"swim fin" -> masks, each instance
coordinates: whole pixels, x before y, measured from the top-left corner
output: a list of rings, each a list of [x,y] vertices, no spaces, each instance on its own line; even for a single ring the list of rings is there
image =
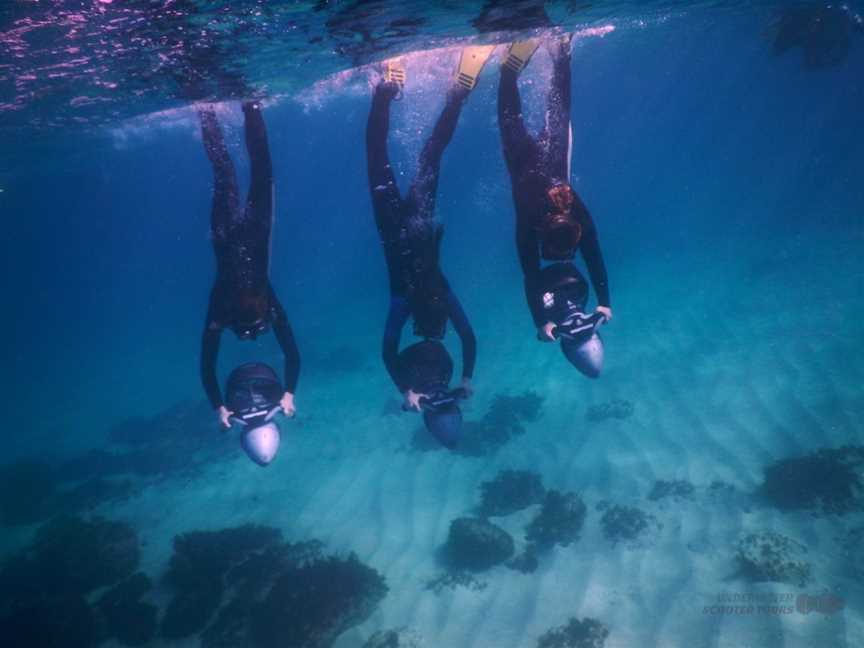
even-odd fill
[[[507,50],[507,55],[503,65],[504,65],[517,74],[518,74],[526,67],[534,53],[539,46],[540,40],[536,38],[528,40],[512,43]]]
[[[396,58],[385,61],[385,68],[383,77],[386,82],[395,82],[400,88],[404,88],[406,80],[406,71],[399,58]]]
[[[466,89],[471,90],[476,86],[477,80],[482,69],[495,48],[495,44],[486,46],[472,46],[464,48],[462,51],[457,72],[457,82]]]

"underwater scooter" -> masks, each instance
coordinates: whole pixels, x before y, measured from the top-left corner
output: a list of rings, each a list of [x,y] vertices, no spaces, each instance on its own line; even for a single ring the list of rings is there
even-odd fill
[[[229,420],[241,426],[241,445],[248,456],[260,466],[268,466],[275,457],[280,445],[280,430],[274,419],[281,409],[280,401],[284,392],[276,374],[270,366],[260,363],[247,363],[235,369],[229,376],[226,386],[226,405],[233,413]]]

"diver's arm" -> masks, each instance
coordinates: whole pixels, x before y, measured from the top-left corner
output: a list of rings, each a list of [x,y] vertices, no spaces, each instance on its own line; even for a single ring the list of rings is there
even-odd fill
[[[403,383],[401,379],[398,363],[398,349],[402,330],[410,314],[410,309],[406,299],[392,295],[382,343],[382,358],[389,375],[399,391],[404,394],[410,386]]]
[[[594,289],[597,297],[598,305],[607,309],[611,309],[610,295],[607,272],[600,247],[596,229],[592,221],[586,229],[581,244],[581,251]]]
[[[460,339],[462,347],[462,374],[463,384],[468,383],[472,378],[476,360],[476,337],[465,313],[458,299],[451,290],[448,295],[448,315]]]
[[[530,225],[526,223],[526,219],[517,217],[517,229],[516,234],[517,250],[524,277],[524,287],[527,303],[536,327],[540,328],[547,322],[543,311],[542,296],[539,290],[538,283],[540,268],[540,259],[536,232]]]
[[[222,329],[213,322],[207,322],[202,338],[200,365],[200,371],[203,386],[208,399],[212,407],[218,411],[224,404],[216,373],[216,367],[220,344]]]
[[[271,308],[273,313],[272,328],[284,356],[284,383],[285,393],[293,397],[296,390],[300,369],[300,356],[295,337],[283,307],[271,290]]]

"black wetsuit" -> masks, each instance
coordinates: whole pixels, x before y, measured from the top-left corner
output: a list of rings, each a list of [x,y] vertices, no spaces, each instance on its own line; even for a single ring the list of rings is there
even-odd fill
[[[549,208],[547,192],[556,183],[568,183],[568,160],[570,117],[570,56],[560,55],[555,57],[552,84],[548,99],[546,126],[536,141],[528,132],[523,119],[516,73],[502,65],[499,92],[499,123],[505,157],[510,175],[517,220],[516,240],[519,257],[524,276],[525,294],[535,325],[540,328],[547,320],[543,306],[544,283],[541,273],[541,249],[538,229]],[[575,201],[571,213],[580,226],[582,233],[578,248],[583,256],[600,306],[611,307],[606,269],[598,241],[596,228],[586,207],[574,192]]]
[[[210,111],[201,112],[202,135],[206,151],[214,171],[214,190],[211,220],[211,233],[217,264],[217,276],[211,292],[202,340],[201,377],[207,397],[215,409],[225,404],[216,373],[216,367],[222,330],[240,324],[238,301],[243,294],[256,294],[264,296],[267,305],[263,320],[267,327],[272,329],[285,356],[284,381],[286,391],[294,393],[299,373],[299,352],[287,317],[271,286],[269,279],[269,253],[273,213],[273,175],[265,125],[258,105],[246,104],[244,108],[246,145],[251,165],[251,181],[245,209],[241,209],[235,169],[226,147],[221,129],[214,113]]]
[[[418,173],[405,199],[401,196],[391,167],[387,147],[391,103],[394,96],[391,86],[381,85],[375,89],[367,127],[367,154],[369,183],[376,222],[388,269],[391,299],[382,349],[384,363],[393,381],[402,393],[412,386],[405,381],[399,368],[398,353],[401,331],[409,316],[414,315],[416,332],[424,337],[439,338],[444,336],[443,327],[432,334],[425,332],[436,328],[428,305],[434,300],[453,324],[462,343],[462,376],[467,379],[472,377],[476,356],[476,339],[463,310],[439,267],[439,251],[442,229],[434,220],[434,208],[441,158],[454,132],[467,92],[459,88],[449,93],[443,110],[420,155]]]

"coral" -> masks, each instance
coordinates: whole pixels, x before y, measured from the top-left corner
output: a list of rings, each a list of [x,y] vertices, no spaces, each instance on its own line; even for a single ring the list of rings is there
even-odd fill
[[[812,509],[823,513],[842,514],[864,510],[864,446],[846,446],[836,449],[821,448],[805,456],[783,459],[764,468],[764,480],[758,492],[769,502],[780,510]]]
[[[615,543],[622,541],[629,541],[635,539],[652,524],[657,524],[656,519],[638,508],[616,505],[607,507],[601,519],[601,523],[605,537]]]
[[[571,618],[567,624],[549,631],[539,638],[536,648],[603,648],[605,641],[609,634],[609,630],[600,622],[594,619],[588,618],[583,619]]]
[[[50,516],[58,510],[55,494],[55,478],[50,467],[46,464],[36,461],[21,461],[4,467],[0,473],[0,525],[7,526],[32,524]]]
[[[139,572],[110,590],[99,599],[97,607],[105,618],[109,635],[116,637],[121,644],[131,646],[141,646],[150,641],[154,635],[157,627],[157,617],[158,609],[153,605],[141,602],[140,598],[153,587],[150,579],[144,574]]]
[[[585,419],[591,422],[599,422],[612,418],[624,420],[630,417],[634,411],[634,407],[631,402],[624,400],[615,400],[590,406],[586,412]]]
[[[516,571],[523,573],[533,573],[539,565],[539,562],[536,553],[536,549],[529,546],[525,551],[514,558],[507,563],[507,567]]]
[[[132,574],[138,566],[140,553],[136,531],[124,523],[97,518],[87,521],[73,516],[61,516],[40,528],[37,532],[28,554],[35,563],[47,589],[84,594],[102,586],[111,585]]]
[[[362,648],[424,648],[424,643],[421,637],[415,632],[406,628],[400,628],[398,629],[378,632],[368,639]]]
[[[281,539],[281,532],[275,528],[251,525],[242,526],[215,531],[194,531],[176,536],[174,540],[174,551],[164,580],[177,591],[168,606],[162,621],[161,635],[167,638],[181,638],[203,630],[221,603],[225,587],[223,578],[231,567],[240,563],[252,553],[277,544]]]
[[[136,494],[138,490],[129,479],[120,481],[95,478],[79,484],[69,490],[58,493],[58,499],[63,510],[74,512],[80,512],[92,509],[102,503],[127,499]]]
[[[654,501],[668,497],[689,497],[693,493],[694,487],[691,483],[685,480],[674,480],[670,481],[660,480],[656,480],[648,497],[648,499]]]
[[[810,580],[811,565],[801,557],[808,552],[805,546],[790,538],[771,531],[755,534],[750,534],[739,541],[736,557],[740,567],[740,575],[753,582],[771,581],[803,586]]]
[[[290,646],[297,648],[321,648],[331,645],[335,638],[349,628],[366,620],[386,594],[388,589],[383,578],[352,555],[344,560],[333,557],[318,560],[286,571],[276,581],[266,599],[251,611],[251,634],[254,644],[263,648]]]
[[[470,574],[465,572],[447,572],[427,582],[424,589],[432,591],[436,594],[440,594],[445,588],[453,590],[459,587],[463,587],[472,591],[481,591],[487,587],[487,583],[479,580]]]
[[[35,648],[94,648],[101,640],[96,619],[92,609],[80,593],[46,598],[17,605],[12,611],[0,618],[3,644],[7,646]]]
[[[541,509],[526,527],[526,539],[532,552],[548,549],[556,544],[567,546],[578,539],[586,516],[586,506],[579,495],[571,493],[563,494],[557,491],[551,490],[546,493]]]
[[[513,554],[515,550],[513,539],[506,531],[482,518],[463,517],[451,521],[447,542],[444,547],[444,556],[448,567],[454,570],[483,571],[508,560]]]
[[[545,492],[540,475],[534,472],[515,470],[505,470],[498,473],[492,481],[484,482],[481,486],[482,494],[480,512],[481,516],[504,516],[523,509],[542,501]]]

